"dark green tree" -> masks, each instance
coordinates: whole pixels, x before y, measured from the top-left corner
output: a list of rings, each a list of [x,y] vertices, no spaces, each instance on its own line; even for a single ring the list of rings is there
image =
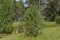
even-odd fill
[[[40,30],[42,29],[40,29],[41,27],[41,18],[38,11],[36,4],[31,4],[30,6],[26,11],[24,17],[25,27],[26,31],[26,35],[30,36],[34,36],[34,37],[38,35]]]
[[[13,29],[11,28],[13,28],[12,25],[13,20],[12,19],[14,15],[13,11],[12,2],[11,0],[3,0],[3,3],[0,9],[0,33],[11,33]]]

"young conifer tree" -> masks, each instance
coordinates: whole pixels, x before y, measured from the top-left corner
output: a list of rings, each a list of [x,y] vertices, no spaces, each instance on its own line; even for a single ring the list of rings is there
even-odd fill
[[[36,36],[38,35],[40,30],[42,26],[41,25],[42,22],[40,21],[42,20],[40,15],[38,11],[37,5],[35,3],[31,3],[29,7],[28,9],[27,7],[27,9],[24,16],[25,27],[26,31],[26,35],[35,37]]]

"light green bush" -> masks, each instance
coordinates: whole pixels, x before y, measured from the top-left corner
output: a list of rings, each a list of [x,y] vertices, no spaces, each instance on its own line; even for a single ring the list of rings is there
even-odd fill
[[[23,22],[15,21],[17,22],[12,23],[12,25],[15,31],[16,31],[17,28],[19,30],[19,32],[23,32]]]

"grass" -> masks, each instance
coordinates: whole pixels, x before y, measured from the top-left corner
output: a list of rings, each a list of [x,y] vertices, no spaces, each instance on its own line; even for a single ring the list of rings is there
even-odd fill
[[[57,26],[56,22],[44,22],[44,28],[49,27],[56,27]]]
[[[34,38],[31,38],[25,37],[23,33],[17,34],[12,34],[2,38],[3,39],[0,39],[1,40],[60,40],[60,26],[55,26],[54,28],[51,24],[55,25],[55,23],[53,24],[54,23],[50,23],[50,26],[52,27],[47,27],[43,29],[43,31],[42,35],[38,36]],[[46,25],[47,25],[47,24],[46,23]],[[48,26],[49,26],[49,25],[48,24]]]

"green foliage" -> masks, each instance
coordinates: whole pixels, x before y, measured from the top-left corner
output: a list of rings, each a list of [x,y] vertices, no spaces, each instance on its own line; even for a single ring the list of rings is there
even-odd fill
[[[26,31],[26,35],[31,36],[36,36],[40,33],[37,32],[40,30],[41,26],[41,18],[38,12],[37,7],[34,3],[34,6],[32,3],[30,6],[26,11],[24,17],[25,27]]]
[[[25,10],[24,5],[22,1],[23,0],[21,0],[18,2],[15,0],[13,0],[13,6],[14,16],[14,20],[16,20],[17,22],[18,18],[22,17],[23,14]]]
[[[20,22],[16,22],[12,23],[13,28],[14,27],[18,27],[16,26],[20,25]]]
[[[15,22],[13,24],[12,22],[13,29],[14,27],[16,31],[17,28],[19,31],[19,32],[23,32],[23,26],[22,22]]]
[[[48,21],[55,21],[56,11],[55,4],[56,6],[55,1],[51,1],[44,10],[43,13],[45,10],[45,19]]]
[[[17,35],[15,34],[11,34],[11,35],[4,38],[4,37],[1,39],[0,40],[4,40],[2,39],[6,40],[10,39],[11,40],[15,39],[13,40],[60,40],[60,26],[56,26],[56,27],[44,28],[43,31],[42,35],[39,36],[39,35],[36,37],[25,37],[24,33],[21,33]],[[12,39],[12,37],[13,37],[13,38]]]
[[[8,25],[8,26],[4,28],[4,33],[9,34],[11,34],[13,30],[13,26],[12,28],[11,25]]]
[[[0,1],[1,2],[3,3],[0,3],[0,33],[11,33],[13,29],[12,25],[13,21],[17,21],[18,19],[18,18],[22,17],[22,15],[24,12],[24,7],[22,2],[16,2],[16,0],[10,1],[12,0],[4,0]],[[15,26],[17,26],[16,24]]]
[[[14,15],[12,5],[12,1],[10,0],[3,0],[3,3],[0,9],[0,33],[11,33],[12,31],[13,30],[11,25],[13,21],[12,19]]]
[[[60,24],[60,16],[56,16],[56,23],[59,24]]]

